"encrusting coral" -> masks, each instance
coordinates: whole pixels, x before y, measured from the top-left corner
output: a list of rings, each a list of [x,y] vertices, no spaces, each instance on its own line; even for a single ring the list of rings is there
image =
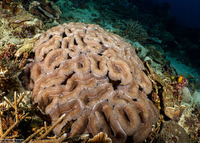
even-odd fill
[[[35,44],[33,50],[35,54],[35,58],[31,63],[27,64],[26,68],[21,76],[23,83],[28,90],[33,90],[32,101],[33,104],[38,104],[41,112],[51,117],[52,124],[54,124],[61,115],[66,114],[61,123],[57,125],[53,130],[57,136],[69,121],[73,121],[70,133],[71,136],[79,135],[83,133],[90,133],[94,136],[100,132],[104,132],[111,138],[113,142],[125,142],[128,136],[132,136],[134,142],[140,142],[146,139],[146,138],[151,131],[152,125],[156,123],[158,119],[158,111],[152,102],[145,96],[152,91],[152,83],[145,74],[143,64],[137,56],[133,47],[123,39],[117,35],[107,32],[97,25],[77,23],[70,23],[57,26],[44,33]]]

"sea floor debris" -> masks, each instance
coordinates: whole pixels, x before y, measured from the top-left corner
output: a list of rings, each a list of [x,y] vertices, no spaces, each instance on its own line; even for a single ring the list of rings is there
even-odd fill
[[[30,113],[23,113],[25,112],[19,113],[19,104],[21,101],[23,97],[23,94],[20,94],[17,100],[17,94],[15,91],[14,96],[14,102],[12,103],[9,99],[4,96],[5,101],[11,106],[5,109],[5,105],[3,104],[1,108],[0,123],[0,137],[1,141],[3,139],[9,138],[8,139],[16,138],[20,135],[18,135],[18,131],[13,131],[13,129],[17,127],[21,121],[25,119],[28,115]],[[9,119],[5,117],[4,112],[7,112],[3,110],[8,110],[7,111],[11,110],[14,109],[14,112],[8,112],[11,113],[6,116],[10,116],[9,120],[12,120],[13,124],[11,126],[7,127],[8,120],[6,119]]]

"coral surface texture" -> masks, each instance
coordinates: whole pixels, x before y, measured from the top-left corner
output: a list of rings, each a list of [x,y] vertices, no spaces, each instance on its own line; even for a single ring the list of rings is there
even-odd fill
[[[158,119],[158,111],[154,104],[149,100],[147,96],[152,90],[152,83],[143,71],[144,67],[142,62],[137,56],[133,47],[121,37],[117,35],[108,32],[97,25],[77,23],[70,23],[54,27],[43,34],[35,44],[33,49],[35,56],[33,61],[27,65],[27,69],[25,70],[26,76],[22,77],[24,83],[29,90],[33,90],[32,99],[32,103],[38,105],[42,113],[50,116],[53,125],[61,115],[66,114],[62,122],[55,127],[53,131],[57,136],[69,121],[73,121],[71,128],[70,135],[73,136],[85,133],[91,133],[93,136],[102,131],[108,134],[112,141],[122,143],[126,141],[127,137],[131,137],[134,142],[140,142],[144,140],[151,131],[152,125],[156,123]]]

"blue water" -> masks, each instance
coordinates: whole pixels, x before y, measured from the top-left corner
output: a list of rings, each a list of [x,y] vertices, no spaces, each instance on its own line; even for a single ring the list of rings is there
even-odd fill
[[[200,1],[198,0],[154,0],[155,3],[158,4],[162,5],[163,3],[168,2],[170,4],[170,8],[169,13],[175,16],[179,22],[181,24],[185,26],[196,28],[200,28]]]

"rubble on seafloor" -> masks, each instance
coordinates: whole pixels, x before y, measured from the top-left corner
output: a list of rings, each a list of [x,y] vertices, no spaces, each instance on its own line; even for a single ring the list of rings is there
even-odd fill
[[[32,4],[30,0],[27,4],[23,1],[13,2],[14,1],[6,1],[2,0],[4,1],[0,1],[0,12],[1,10],[0,17],[1,17],[0,22],[0,44],[1,48],[0,50],[0,54],[2,53],[9,48],[8,44],[16,46],[16,51],[20,48],[22,49],[21,50],[17,52],[16,56],[18,57],[24,52],[22,51],[30,52],[34,42],[40,35],[40,34],[44,32],[45,29],[51,27],[51,23],[56,24],[60,24],[57,22],[51,22],[58,19],[59,19],[60,12],[58,6],[57,6],[52,3],[44,1],[45,2],[37,2],[37,5]],[[46,19],[50,20],[51,18],[51,21],[46,21],[45,23],[43,19],[40,19],[42,15],[48,14],[49,13],[53,13],[53,16],[55,13],[55,17],[47,18]],[[12,8],[14,3],[21,9],[17,13],[13,12]],[[33,12],[31,11],[32,9],[37,10],[39,6],[40,9],[46,9],[42,11],[46,14],[41,14],[38,12]],[[48,12],[48,10],[50,11],[54,11],[52,10],[56,9],[56,11],[52,12]],[[30,9],[26,7],[31,7]],[[33,3],[36,2],[35,0]],[[46,10],[47,12],[44,11]],[[40,15],[39,17],[37,16]]]
[[[32,49],[36,40],[46,29],[45,25],[43,21],[47,15],[41,20],[36,16],[32,15],[38,13],[33,11],[38,9],[38,5],[30,6],[32,14],[25,10],[20,3],[12,3],[11,5],[7,4],[7,7],[0,6],[1,15],[0,24],[0,87],[1,91],[0,96],[1,103],[0,104],[0,139],[24,139],[25,142],[46,142],[60,142],[65,141],[72,142],[74,141],[91,142],[100,136],[102,136],[102,140],[106,142],[110,142],[110,138],[107,138],[107,134],[99,133],[92,141],[90,134],[85,134],[73,137],[69,137],[68,131],[70,130],[72,123],[67,124],[65,133],[62,132],[59,137],[52,134],[51,132],[54,127],[53,125],[51,126],[49,122],[43,122],[43,118],[39,118],[36,114],[38,111],[37,107],[31,107],[31,104],[29,100],[31,94],[17,94],[13,91],[24,92],[17,78],[27,60],[31,55]],[[159,60],[163,56],[156,52],[155,47],[145,48],[138,44],[132,43],[139,52],[140,57],[145,63],[146,70],[145,71],[153,84],[153,90],[149,97],[154,103],[160,111],[160,116],[158,124],[153,128],[151,134],[147,137],[146,141],[157,142],[155,141],[164,142],[165,140],[177,142],[200,142],[199,133],[200,135],[200,113],[199,106],[193,103],[198,102],[193,100],[188,87],[184,83],[183,88],[178,79],[181,76],[176,74],[173,68],[169,66],[165,59]],[[172,132],[172,126],[177,128],[177,132]],[[64,118],[61,116],[56,123],[57,124]],[[28,132],[24,132],[27,128]],[[150,52],[154,54],[147,54]],[[17,7],[14,10],[13,7]],[[189,136],[190,141],[188,139]]]
[[[191,142],[189,138],[189,137],[186,132],[177,122],[173,121],[167,121],[163,123],[163,128],[160,133],[160,134],[157,135],[154,142],[163,143],[167,142],[166,141],[171,143],[175,142],[176,143],[189,143]]]
[[[51,26],[52,21],[57,20],[60,14],[58,6],[48,2],[44,1],[38,2],[37,5],[33,5],[32,1],[22,1],[4,0],[0,2],[0,58],[1,81],[0,85],[2,95],[10,93],[11,96],[14,91],[21,91],[17,88],[21,85],[17,81],[17,77],[19,73],[21,68],[22,68],[31,52],[35,42],[41,34],[46,28]],[[34,12],[38,8],[43,9],[45,3],[50,5],[45,8],[50,10],[57,9],[57,12],[54,11],[55,17],[50,18],[46,18],[46,22],[42,21],[38,16],[40,12]],[[14,86],[13,90],[9,89]],[[47,24],[47,26],[44,25]]]
[[[36,40],[39,35],[43,32],[44,26],[43,22],[40,20],[36,18],[31,14],[26,11],[25,9],[21,9],[21,10],[18,15],[17,13],[14,17],[13,15],[8,16],[6,15],[5,17],[5,13],[2,12],[0,15],[1,15],[0,24],[0,42],[1,50],[0,48],[1,59],[5,59],[6,57],[10,55],[11,54],[5,51],[9,51],[10,47],[14,47],[15,52],[14,53],[18,51],[17,57],[21,56],[22,53],[24,53],[17,50],[26,45],[26,44],[33,43],[32,41]],[[27,48],[26,52],[29,52],[29,54],[32,47],[30,45],[29,47],[29,51]],[[0,7],[0,11],[3,11],[2,7]]]
[[[153,100],[160,111],[162,118],[160,121],[166,122],[171,120],[177,122],[186,132],[189,137],[191,142],[199,142],[200,138],[199,139],[200,129],[200,116],[198,100],[198,90],[192,93],[189,86],[191,83],[182,75],[178,75],[175,69],[169,65],[167,61],[163,59],[159,61],[159,64],[152,55],[160,55],[160,57],[164,57],[159,51],[155,51],[149,55],[150,49],[144,47],[135,41],[133,44],[136,49],[140,58],[144,59],[146,63],[146,72],[148,73],[149,77],[152,81],[153,85],[153,91],[151,95],[152,100]],[[167,126],[163,126],[161,130],[165,128]],[[162,138],[163,140],[167,140],[167,138]],[[160,137],[158,133],[159,139]]]

